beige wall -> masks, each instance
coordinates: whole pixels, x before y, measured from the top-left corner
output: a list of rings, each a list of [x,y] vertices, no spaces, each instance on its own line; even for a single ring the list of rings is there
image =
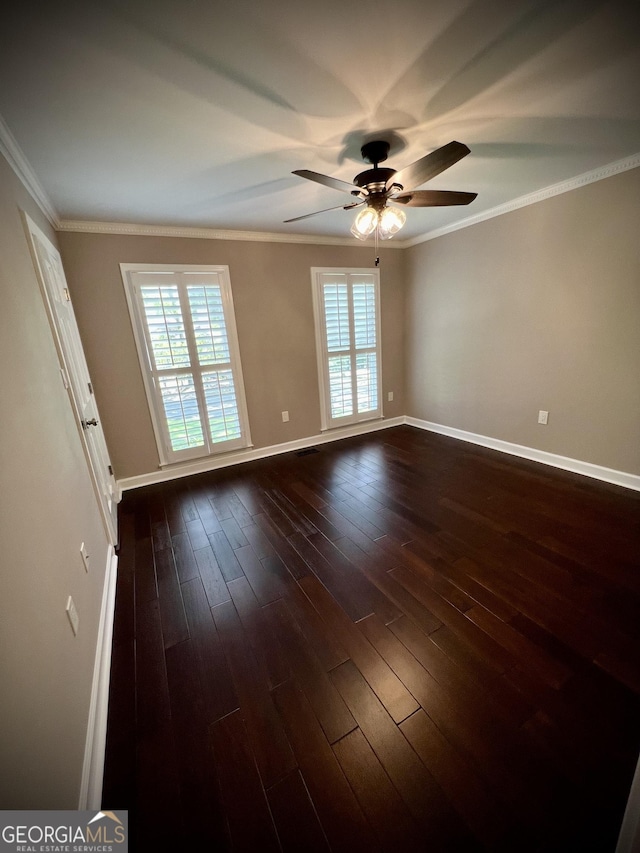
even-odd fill
[[[1,417],[0,470],[2,493],[0,520],[0,808],[77,808],[78,804],[99,616],[107,554],[107,542],[95,501],[70,404],[60,378],[58,361],[21,219],[21,208],[55,241],[53,232],[6,162],[0,157],[0,364],[0,409]],[[65,611],[67,596],[73,595],[81,619],[78,637],[73,636]],[[91,557],[91,572],[86,575],[78,551],[83,540]]]
[[[638,230],[638,200],[640,196],[640,169],[632,170],[414,247],[408,250],[406,312],[407,415],[635,474],[640,474],[640,242]],[[549,410],[548,426],[536,424],[539,409]]]
[[[310,270],[312,266],[373,267],[373,246],[345,247],[178,238],[165,238],[60,232],[58,238],[113,463],[118,479],[157,471],[159,462],[118,264],[123,263],[227,264],[230,272],[252,440],[255,447],[271,446],[320,433],[320,415]],[[403,251],[392,248],[381,251],[381,303],[384,400],[389,390],[394,392],[394,402],[383,404],[386,418],[404,414]],[[289,411],[291,421],[282,424],[281,411]]]

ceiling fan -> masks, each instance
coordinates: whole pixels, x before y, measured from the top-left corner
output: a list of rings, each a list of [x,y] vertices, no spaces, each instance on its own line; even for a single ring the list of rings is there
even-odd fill
[[[468,204],[476,198],[477,194],[468,192],[415,189],[436,176],[470,153],[470,148],[459,142],[453,141],[437,149],[399,171],[378,165],[388,158],[390,144],[382,139],[366,142],[360,149],[364,161],[374,167],[356,175],[352,184],[332,177],[308,170],[295,170],[293,174],[349,194],[356,198],[353,202],[285,220],[290,223],[341,207],[346,210],[362,207],[351,228],[352,233],[360,239],[365,239],[374,231],[383,239],[388,239],[400,230],[407,219],[403,209],[393,206],[397,204],[413,207],[424,207],[462,205]]]

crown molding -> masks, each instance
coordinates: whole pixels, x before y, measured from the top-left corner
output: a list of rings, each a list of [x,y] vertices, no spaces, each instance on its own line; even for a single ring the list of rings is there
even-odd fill
[[[56,211],[46,192],[40,183],[34,171],[2,116],[0,114],[0,152],[5,158],[25,187],[32,196],[53,227],[58,228],[59,223]]]
[[[241,231],[145,224],[72,220],[64,220],[57,223],[56,228],[61,231],[140,236],[155,236],[279,243],[348,246],[354,246],[354,239],[316,235],[302,235],[278,233]],[[384,248],[401,249],[408,248],[539,202],[640,166],[640,152],[628,157],[534,192],[447,226],[430,231],[413,238],[386,243]]]
[[[139,236],[152,236],[294,244],[329,245],[351,247],[355,246],[353,238],[268,232],[243,231],[149,224],[74,220],[60,220],[52,203],[5,121],[0,114],[0,151],[54,228],[59,231]],[[516,210],[640,166],[640,152],[628,157],[534,192],[447,226],[429,231],[416,237],[385,243],[384,248],[397,249],[408,248]]]
[[[174,237],[200,239],[278,243],[348,246],[364,246],[353,238],[334,237],[318,235],[301,235],[272,232],[255,232],[161,225],[148,225],[136,223],[105,222],[74,220],[61,220],[57,226],[58,231],[134,236]],[[401,243],[386,244],[384,248],[403,248]]]
[[[402,247],[410,247],[471,226],[547,199],[552,197],[610,177],[614,175],[640,166],[640,152],[623,159],[526,195],[448,226],[433,230],[418,237],[408,239],[403,242]]]

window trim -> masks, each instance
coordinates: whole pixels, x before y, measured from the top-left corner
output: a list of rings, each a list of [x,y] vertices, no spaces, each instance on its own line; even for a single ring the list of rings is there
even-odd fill
[[[378,268],[311,267],[311,277],[318,376],[320,394],[321,432],[341,427],[383,418],[382,365],[381,317],[380,302],[380,277]],[[375,349],[377,373],[378,407],[375,412],[357,413],[339,418],[332,418],[330,412],[330,400],[328,366],[328,354],[324,318],[324,303],[321,284],[323,274],[338,274],[346,276],[348,283],[353,275],[372,275],[375,290],[376,308],[376,345]],[[351,354],[354,352],[353,319],[350,298],[349,303]]]
[[[228,265],[166,264],[142,264],[120,263],[120,269],[141,372],[161,467],[214,456],[253,446],[251,440],[242,368],[229,270]],[[153,383],[153,370],[149,350],[146,327],[143,320],[139,295],[136,289],[138,283],[136,274],[142,273],[161,275],[199,274],[206,275],[214,272],[220,279],[222,302],[230,356],[230,367],[233,375],[241,436],[237,439],[231,439],[224,442],[208,444],[206,437],[204,445],[179,451],[172,451],[161,397]],[[188,314],[184,319],[186,328],[191,329],[191,318]],[[207,365],[198,365],[198,370],[206,369]]]

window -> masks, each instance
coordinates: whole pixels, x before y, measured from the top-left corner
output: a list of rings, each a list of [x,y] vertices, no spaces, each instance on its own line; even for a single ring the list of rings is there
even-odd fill
[[[377,270],[353,270],[312,268],[312,277],[321,398],[322,428],[326,429],[370,419],[382,417],[379,315],[379,279]]]
[[[161,462],[166,464],[248,446],[250,441],[228,266],[157,266],[122,264],[121,268]]]

